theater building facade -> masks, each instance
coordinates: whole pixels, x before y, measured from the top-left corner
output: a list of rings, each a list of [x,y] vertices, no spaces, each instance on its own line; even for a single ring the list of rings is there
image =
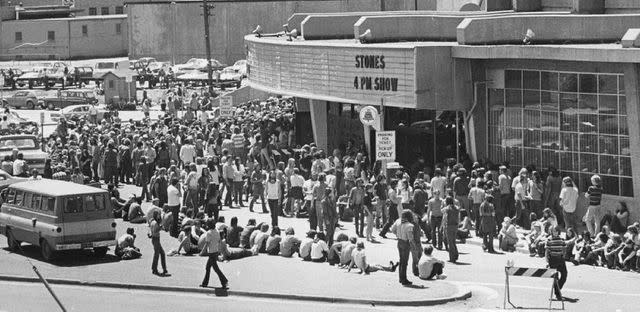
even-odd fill
[[[640,180],[633,178],[640,168],[640,123],[638,116],[640,80],[640,26],[640,14],[618,10],[613,14],[578,14],[567,12],[543,12],[534,7],[532,11],[466,12],[394,12],[323,14],[295,14],[289,21],[290,29],[297,28],[301,35],[294,37],[266,33],[245,35],[250,87],[274,93],[298,97],[298,113],[308,114],[314,142],[329,150],[347,144],[364,144],[370,148],[376,130],[359,122],[358,113],[362,107],[372,105],[382,112],[384,130],[395,130],[397,134],[397,161],[408,168],[420,156],[433,165],[449,160],[482,160],[497,164],[507,162],[514,168],[531,165],[539,168],[556,167],[565,176],[572,176],[582,193],[587,189],[590,176],[597,173],[603,178],[605,209],[612,211],[623,201],[630,207],[633,221],[639,219]],[[582,202],[578,212],[583,213],[586,205]]]

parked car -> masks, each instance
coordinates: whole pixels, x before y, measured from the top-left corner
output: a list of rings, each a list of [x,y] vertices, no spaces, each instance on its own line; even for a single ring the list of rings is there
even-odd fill
[[[22,153],[26,162],[31,169],[37,169],[41,174],[43,171],[45,162],[48,157],[47,153],[41,150],[38,138],[34,135],[20,134],[22,135],[4,135],[0,136],[0,159],[4,159],[5,156],[12,156],[13,149],[15,148]]]
[[[44,98],[38,101],[41,108],[53,110],[54,109],[62,108],[73,105],[86,104],[94,104],[98,103],[98,100],[93,92],[94,91],[78,91],[60,90],[57,92],[57,96]]]
[[[110,71],[121,70],[127,69],[130,65],[128,60],[124,60],[126,61],[118,61],[100,62],[96,63],[94,69],[94,73],[104,74]]]
[[[247,61],[245,60],[239,60],[235,62],[234,65],[225,68],[225,70],[230,69],[238,73],[244,78],[247,76]]]
[[[3,98],[2,102],[2,106],[5,107],[10,106],[8,107],[35,109],[38,102],[38,100],[34,92],[30,91],[17,91],[12,97]]]
[[[199,58],[191,58],[186,63],[182,64],[175,65],[173,69],[176,74],[180,74],[185,73],[191,71],[206,71],[207,65],[207,60]],[[213,70],[220,70],[225,69],[226,65],[215,59],[211,59],[211,66]]]
[[[71,120],[87,118],[89,117],[89,112],[91,105],[85,105],[72,105],[61,109],[60,111],[51,113],[50,117],[52,121],[57,122],[63,117],[67,120]],[[109,117],[109,111],[99,108],[97,118],[99,120]]]
[[[129,69],[134,70],[139,70],[145,68],[150,64],[158,61],[155,58],[151,57],[144,57],[137,60],[130,60],[129,62],[130,64]]]
[[[234,69],[228,67],[219,72],[219,80],[222,81],[239,81],[243,79],[242,74],[239,74],[241,73],[235,71]]]

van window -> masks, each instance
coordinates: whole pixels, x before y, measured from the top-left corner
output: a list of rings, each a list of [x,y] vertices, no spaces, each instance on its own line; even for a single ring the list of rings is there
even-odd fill
[[[7,203],[12,204],[14,203],[15,195],[15,191],[14,189],[10,189],[7,194],[6,201]]]
[[[35,210],[42,210],[41,208],[42,196],[38,194],[34,194],[31,203],[31,208]]]
[[[42,206],[42,210],[49,211],[54,211],[55,209],[55,204],[56,198],[46,197],[43,196],[42,200],[43,204]]]
[[[23,202],[23,197],[24,193],[21,191],[16,191],[16,197],[15,195],[14,205],[19,206],[21,206]]]
[[[64,212],[67,213],[79,213],[83,212],[83,206],[82,197],[80,196],[76,196],[72,197],[68,197],[66,198],[66,202],[64,206]]]
[[[83,196],[84,200],[84,205],[85,211],[95,211],[96,209],[96,201],[94,197],[94,195],[85,195]]]
[[[95,195],[96,199],[96,209],[100,211],[101,210],[105,210],[106,206],[105,200],[106,200],[104,195]]]
[[[31,203],[33,195],[32,193],[26,192],[25,191],[24,196],[23,205],[25,208],[32,209]]]

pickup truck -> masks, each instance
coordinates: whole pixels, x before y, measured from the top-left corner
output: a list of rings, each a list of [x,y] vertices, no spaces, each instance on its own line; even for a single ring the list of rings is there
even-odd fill
[[[39,100],[39,104],[41,108],[46,109],[52,110],[62,108],[72,105],[87,104],[94,104],[98,103],[98,100],[93,92],[94,91],[81,91],[59,90],[56,97],[46,97]]]

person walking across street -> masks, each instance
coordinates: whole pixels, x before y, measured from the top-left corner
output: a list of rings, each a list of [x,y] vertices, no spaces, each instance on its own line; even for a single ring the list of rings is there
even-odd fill
[[[217,275],[218,275],[222,288],[227,288],[228,280],[220,269],[218,265],[219,246],[221,242],[220,234],[215,227],[215,221],[212,219],[208,219],[206,224],[208,231],[203,235],[199,242],[202,247],[201,256],[208,256],[208,260],[205,267],[205,275],[200,287],[208,287],[211,269],[212,267]]]
[[[545,243],[545,256],[550,268],[557,270],[559,275],[557,283],[554,283],[554,292],[557,300],[562,300],[561,290],[567,279],[567,272],[566,263],[564,258],[566,246],[565,241],[560,236],[559,228],[555,227],[550,228],[551,234],[551,238]]]
[[[166,266],[166,258],[165,253],[161,245],[160,240],[160,232],[162,228],[161,225],[162,221],[160,215],[160,211],[154,211],[152,216],[152,220],[149,225],[150,229],[149,235],[154,249],[154,253],[152,263],[152,274],[162,276],[168,276],[168,272]],[[157,269],[158,263],[158,258],[160,258],[161,264],[164,271],[160,274]]]

